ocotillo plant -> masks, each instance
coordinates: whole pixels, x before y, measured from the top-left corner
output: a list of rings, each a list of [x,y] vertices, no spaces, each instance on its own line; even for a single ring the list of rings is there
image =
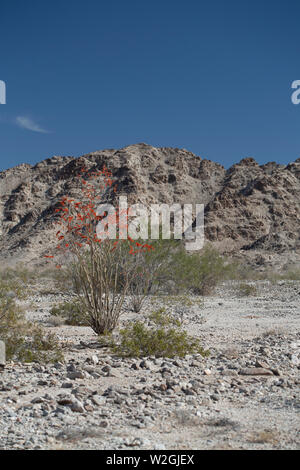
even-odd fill
[[[128,292],[130,284],[138,274],[137,263],[128,263],[128,254],[134,255],[140,251],[151,250],[151,245],[136,242],[130,238],[124,239],[118,238],[114,240],[99,237],[96,230],[97,225],[107,214],[97,212],[98,205],[107,201],[109,188],[116,193],[117,189],[117,183],[113,181],[111,172],[105,167],[99,171],[92,171],[82,168],[78,176],[81,189],[81,194],[79,200],[66,196],[62,198],[56,211],[59,215],[58,221],[59,229],[56,233],[58,244],[56,248],[61,255],[67,252],[71,253],[73,260],[67,269],[73,280],[76,293],[84,311],[88,313],[89,323],[92,329],[98,334],[104,334],[111,331],[116,327],[121,311],[125,296]],[[118,215],[107,218],[107,222],[115,224],[117,235],[123,228]],[[45,255],[45,257],[55,259],[56,255]],[[56,264],[57,268],[61,268],[61,264]]]

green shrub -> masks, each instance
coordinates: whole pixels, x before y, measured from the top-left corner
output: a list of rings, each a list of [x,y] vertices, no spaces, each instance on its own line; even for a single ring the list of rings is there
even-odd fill
[[[89,326],[89,319],[88,315],[84,310],[82,305],[77,300],[69,302],[63,302],[54,307],[50,310],[50,314],[56,317],[60,317],[64,319],[66,324],[76,326]]]
[[[171,240],[159,240],[149,241],[153,248],[153,250],[149,252],[131,256],[129,262],[136,264],[135,275],[131,280],[129,288],[129,292],[131,295],[133,310],[137,312],[141,309],[143,303],[147,295],[152,294],[183,295],[187,293],[192,293],[198,295],[206,295],[210,294],[221,280],[229,278],[234,267],[212,247],[207,246],[199,252],[187,252],[184,245],[181,240],[169,239]]]
[[[165,314],[164,308],[157,311],[153,312],[149,319],[153,326],[146,326],[143,322],[139,321],[130,322],[128,326],[120,331],[120,342],[114,346],[114,351],[121,356],[138,357],[144,357],[153,355],[157,357],[174,357],[176,356],[183,357],[188,354],[200,354],[204,356],[209,355],[208,351],[205,351],[200,344],[198,339],[188,335],[186,331],[182,330],[180,323],[169,315]]]
[[[55,362],[63,360],[63,356],[61,348],[56,338],[53,334],[45,333],[41,327],[33,323],[26,320],[24,312],[15,302],[14,298],[6,295],[2,292],[0,295],[0,339],[4,341],[6,346],[6,355],[8,360],[15,360],[23,362],[30,362],[34,361],[41,362]]]
[[[225,258],[220,255],[216,250],[209,246],[207,246],[200,251],[202,252],[193,253],[189,253],[183,248],[175,253],[172,268],[175,284],[177,292],[191,291],[195,294],[202,295],[207,295],[212,293],[219,282],[228,277],[231,270],[231,265],[227,263]]]

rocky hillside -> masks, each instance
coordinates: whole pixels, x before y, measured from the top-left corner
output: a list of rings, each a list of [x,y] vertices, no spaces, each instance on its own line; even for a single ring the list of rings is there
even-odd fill
[[[77,195],[79,188],[76,176],[83,165],[89,169],[101,169],[105,164],[118,182],[119,193],[126,193],[130,202],[205,203],[205,226],[206,240],[214,244],[221,251],[232,255],[246,257],[253,264],[261,265],[276,264],[280,265],[299,262],[300,256],[300,158],[288,165],[279,165],[273,162],[261,166],[252,158],[244,159],[227,170],[222,165],[201,158],[186,150],[171,148],[155,148],[145,144],[138,144],[118,150],[113,149],[94,152],[78,158],[56,156],[45,160],[34,166],[23,164],[0,173],[0,259],[26,261],[39,259],[42,253],[48,250],[54,239],[55,208],[59,199],[64,195]]]

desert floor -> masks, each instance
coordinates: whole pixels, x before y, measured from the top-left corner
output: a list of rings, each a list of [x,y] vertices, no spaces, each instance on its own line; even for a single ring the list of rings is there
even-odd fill
[[[68,343],[65,362],[49,365],[9,363],[0,375],[0,449],[239,449],[296,449],[300,447],[300,397],[299,393],[300,347],[300,281],[282,281],[274,283],[266,281],[252,282],[257,291],[251,296],[241,296],[237,282],[227,282],[220,285],[213,296],[200,298],[156,300],[148,298],[141,314],[135,314],[126,307],[121,322],[144,317],[163,301],[172,313],[183,320],[183,326],[192,334],[200,338],[204,347],[211,351],[208,359],[198,355],[172,359],[155,358],[123,359],[115,356],[99,346],[96,336],[89,327],[53,326],[49,312],[52,306],[69,298],[68,294],[55,291],[47,281],[36,287],[26,302],[27,316],[41,323],[45,328],[56,333],[60,340]]]

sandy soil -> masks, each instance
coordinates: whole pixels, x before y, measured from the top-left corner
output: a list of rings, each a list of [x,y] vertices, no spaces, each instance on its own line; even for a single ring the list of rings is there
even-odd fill
[[[201,338],[202,343],[211,353],[207,359],[197,355],[179,359],[144,358],[136,359],[119,359],[98,345],[96,336],[90,328],[64,325],[53,327],[49,313],[51,306],[69,298],[65,293],[57,293],[48,284],[37,286],[27,302],[27,315],[56,333],[59,339],[68,343],[65,363],[41,366],[37,364],[26,365],[10,363],[0,375],[0,449],[39,449],[238,449],[299,449],[300,411],[299,383],[300,355],[300,283],[284,281],[273,284],[267,281],[251,282],[255,289],[251,296],[242,296],[237,282],[228,282],[220,285],[213,296],[205,297],[203,301],[197,297],[157,300],[148,298],[141,314],[131,313],[128,299],[121,322],[144,318],[158,305],[165,304],[172,314],[183,320],[183,324],[189,333]]]

